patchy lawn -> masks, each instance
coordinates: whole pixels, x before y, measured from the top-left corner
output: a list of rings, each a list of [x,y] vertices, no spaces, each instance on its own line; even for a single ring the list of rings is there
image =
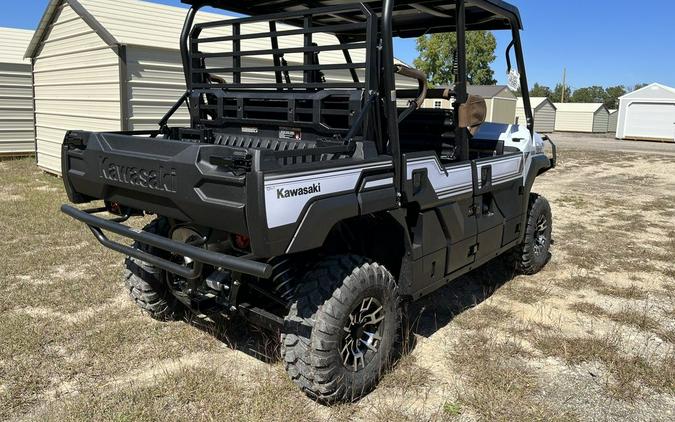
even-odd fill
[[[143,316],[127,298],[121,283],[123,257],[100,247],[85,227],[61,215],[57,207],[66,201],[60,179],[41,173],[31,160],[0,161],[0,419],[97,420],[323,420],[360,419],[389,421],[422,420],[673,420],[675,409],[675,166],[672,156],[563,149],[559,168],[539,180],[534,189],[551,200],[554,216],[553,258],[544,271],[534,277],[515,276],[501,263],[490,264],[459,280],[411,307],[416,343],[374,392],[357,403],[326,408],[302,396],[287,378],[278,360],[275,339],[209,326],[186,322],[160,323]],[[260,351],[271,359],[252,357]]]

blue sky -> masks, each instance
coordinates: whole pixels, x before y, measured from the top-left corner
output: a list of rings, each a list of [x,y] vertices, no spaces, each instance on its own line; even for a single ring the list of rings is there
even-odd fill
[[[675,0],[510,0],[521,9],[524,25],[523,40],[530,86],[536,81],[552,87],[561,80],[564,66],[566,67],[568,84],[575,88],[593,85],[611,86],[620,84],[630,86],[639,83],[659,82],[675,87]],[[0,26],[32,29],[36,27],[49,0],[25,0],[20,2],[5,2],[0,18]],[[496,33],[499,42],[496,61],[493,65],[496,79],[504,83],[506,69],[503,52],[510,39],[508,33]],[[410,64],[417,55],[414,39],[396,41],[396,56]],[[180,0],[152,0],[158,3],[180,5]]]

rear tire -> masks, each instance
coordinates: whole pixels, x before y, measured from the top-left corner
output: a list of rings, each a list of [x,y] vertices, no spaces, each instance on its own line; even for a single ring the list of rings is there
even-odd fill
[[[179,320],[182,316],[183,310],[179,303],[171,293],[165,281],[164,271],[136,258],[127,257],[125,261],[125,268],[124,279],[125,285],[131,298],[139,308],[156,320],[165,321]],[[166,237],[170,229],[168,221],[164,218],[158,218],[146,226],[143,230],[150,233]],[[167,255],[164,251],[151,246],[135,242],[133,246],[153,255],[160,256]]]
[[[286,318],[282,337],[282,357],[289,376],[308,396],[322,403],[330,403],[354,400],[370,392],[392,362],[401,322],[398,289],[394,278],[385,267],[359,256],[345,255],[326,258],[306,274],[296,293],[296,297]]]
[[[550,258],[550,254],[549,250],[551,242],[552,228],[552,215],[549,202],[543,197],[533,192],[530,196],[528,209],[527,224],[523,243],[514,250],[514,258],[517,270],[522,274],[531,275],[538,273],[546,264]]]

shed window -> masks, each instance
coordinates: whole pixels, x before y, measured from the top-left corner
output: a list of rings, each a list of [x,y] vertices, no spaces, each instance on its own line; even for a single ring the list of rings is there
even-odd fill
[[[437,109],[441,109],[442,107],[442,101],[440,100],[435,100],[434,103],[434,108]]]

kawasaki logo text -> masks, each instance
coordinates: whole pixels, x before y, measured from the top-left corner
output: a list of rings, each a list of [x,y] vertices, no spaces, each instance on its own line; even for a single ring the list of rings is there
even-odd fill
[[[166,169],[160,165],[158,169],[148,169],[134,166],[120,165],[110,161],[108,157],[100,157],[99,162],[100,176],[106,180],[148,189],[176,193],[177,177],[175,169]]]
[[[311,194],[316,193],[321,193],[321,187],[320,183],[316,183],[311,186],[301,187],[300,188],[288,189],[281,188],[277,189],[277,198],[279,199],[286,198],[290,198],[298,196]]]

